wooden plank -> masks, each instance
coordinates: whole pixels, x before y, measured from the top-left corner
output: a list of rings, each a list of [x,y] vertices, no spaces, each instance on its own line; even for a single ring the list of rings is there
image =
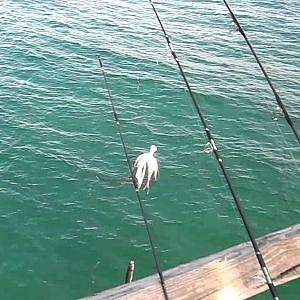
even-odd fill
[[[181,265],[163,272],[169,297],[171,299],[208,299],[206,300],[244,299],[258,294],[268,289],[262,272],[255,256],[250,241],[227,249],[216,254],[201,258],[186,264]],[[267,235],[256,240],[257,241],[276,286],[300,277],[300,223],[282,230]],[[158,276],[153,275],[146,278],[102,292],[84,299],[88,300],[109,299],[156,299],[154,300],[164,299]]]

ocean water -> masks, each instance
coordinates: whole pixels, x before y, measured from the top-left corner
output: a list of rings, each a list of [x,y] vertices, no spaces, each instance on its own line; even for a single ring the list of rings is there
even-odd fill
[[[160,176],[148,193],[141,192],[158,249],[162,270],[221,250],[225,248],[249,240],[213,155],[202,151],[207,141],[189,96],[148,1],[122,0],[80,1],[2,0],[0,6],[0,133],[0,237],[1,241],[0,299],[76,299],[123,283],[128,261],[134,258],[136,265],[135,279],[155,273],[154,263],[134,190],[130,184],[100,183],[96,176],[111,179],[128,176],[128,169],[96,57],[101,54],[131,160],[154,144],[159,148]],[[232,177],[256,237],[300,222],[300,158],[299,145],[284,118],[273,122],[272,115],[277,108],[274,97],[240,34],[234,31],[230,17],[222,1],[162,0],[155,4],[181,62]],[[300,127],[300,2],[296,0],[230,0],[230,4],[248,35],[296,124]],[[281,299],[298,300],[300,292],[300,280],[279,287]],[[252,299],[271,299],[268,293]]]

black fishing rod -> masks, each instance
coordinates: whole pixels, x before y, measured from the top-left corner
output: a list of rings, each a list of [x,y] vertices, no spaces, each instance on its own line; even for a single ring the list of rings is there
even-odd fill
[[[168,300],[168,294],[166,289],[164,277],[161,270],[157,253],[149,222],[146,216],[144,204],[140,196],[139,191],[136,180],[134,179],[134,175],[132,166],[129,157],[125,141],[124,139],[120,121],[111,95],[107,79],[103,64],[100,56],[97,56],[104,80],[105,86],[112,109],[116,125],[118,129],[121,142],[124,152],[131,177],[130,178],[135,189],[136,195],[144,222],[146,229],[151,249],[155,262],[156,269],[159,276],[161,285],[165,299]]]
[[[300,134],[298,129],[293,121],[290,116],[285,106],[276,90],[273,85],[270,78],[267,73],[256,53],[249,40],[245,32],[238,21],[235,15],[228,4],[226,0],[223,0],[230,14],[233,21],[237,27],[238,30],[244,38],[247,44],[256,60],[268,83],[274,95],[278,105],[282,111],[287,122],[289,124],[293,131],[299,143],[300,143]]]
[[[210,130],[202,112],[189,83],[181,65],[178,57],[172,45],[163,25],[161,20],[153,3],[151,0],[149,0],[150,3],[159,23],[167,42],[169,48],[173,57],[176,62],[190,95],[199,117],[201,122],[203,126],[211,148],[218,162],[228,186],[244,225],[249,237],[254,250],[255,254],[265,278],[267,282],[268,287],[272,295],[274,300],[279,300],[279,296],[272,280],[261,252],[256,241],[252,228],[248,220],[238,195],[228,171],[218,150]]]

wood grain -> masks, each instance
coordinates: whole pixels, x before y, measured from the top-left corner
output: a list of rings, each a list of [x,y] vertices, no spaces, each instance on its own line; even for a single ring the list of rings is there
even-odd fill
[[[258,294],[268,289],[262,272],[255,256],[250,241],[227,249],[218,253],[181,265],[163,272],[169,297],[171,299],[204,299],[209,300],[244,299]],[[298,224],[273,233],[257,239],[257,241],[276,286],[300,277],[300,224]],[[102,292],[84,299],[88,300],[109,299],[128,299],[132,300],[139,299],[156,299],[154,300],[164,299],[159,279],[157,275],[153,275],[143,279]]]

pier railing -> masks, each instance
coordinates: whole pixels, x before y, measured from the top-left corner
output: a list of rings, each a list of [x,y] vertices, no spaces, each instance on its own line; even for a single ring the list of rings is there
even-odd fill
[[[215,254],[195,260],[189,263],[181,265],[163,272],[165,278],[167,291],[170,299],[210,299],[222,300],[229,299],[233,300],[238,299],[245,299],[263,292],[268,289],[264,276],[259,266],[251,245],[248,241]],[[282,284],[300,277],[300,223],[276,232],[269,234],[257,239],[260,248],[268,266],[272,277],[276,285]],[[109,299],[153,299],[158,300],[164,298],[159,280],[158,275],[153,275],[134,282],[110,289],[84,299],[88,300]]]

